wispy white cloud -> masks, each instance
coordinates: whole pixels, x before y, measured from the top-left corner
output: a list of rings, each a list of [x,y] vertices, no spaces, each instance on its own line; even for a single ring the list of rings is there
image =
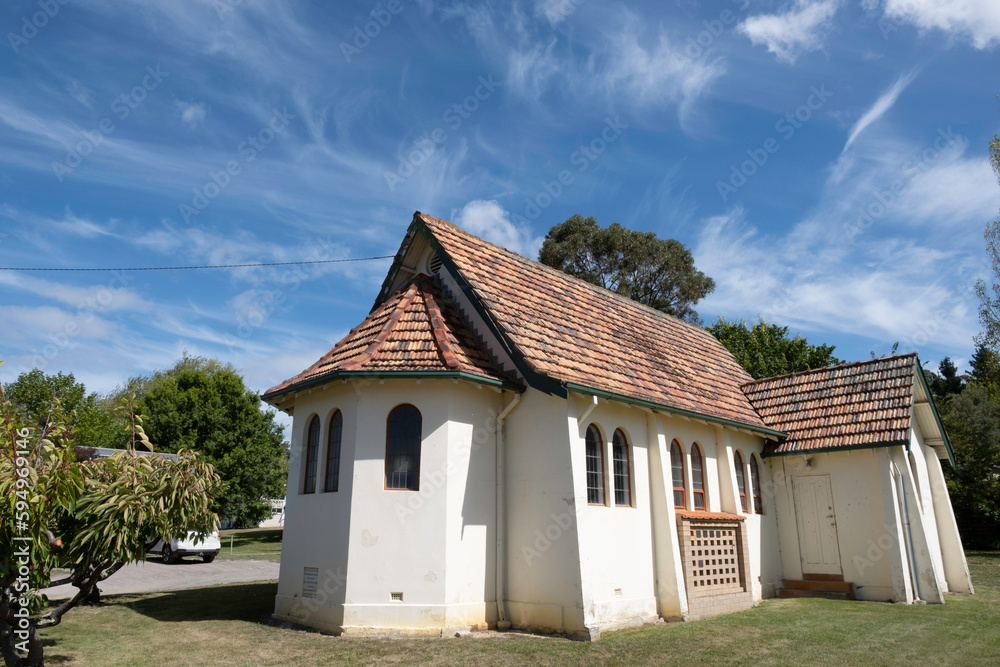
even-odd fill
[[[884,19],[902,24],[911,24],[923,31],[939,29],[952,36],[969,39],[976,48],[981,49],[991,48],[1000,42],[1000,4],[994,0],[884,0]]]
[[[764,45],[779,61],[793,64],[803,52],[823,49],[826,32],[830,29],[833,18],[840,4],[840,0],[795,0],[794,4],[786,6],[783,12],[774,14],[762,14],[748,18],[739,25],[737,30],[748,37],[754,45]]]
[[[924,144],[882,140],[858,142],[856,160],[838,159],[839,174],[831,173],[823,193],[810,214],[803,217],[786,232],[761,232],[749,219],[749,213],[741,208],[706,220],[693,251],[699,268],[715,279],[718,289],[698,306],[701,313],[716,312],[753,319],[759,314],[771,321],[808,331],[853,335],[888,345],[899,340],[903,350],[927,347],[938,350],[968,349],[977,330],[975,296],[971,289],[982,268],[978,261],[982,226],[1000,206],[1000,197],[986,159],[965,157],[969,143],[944,131]]]
[[[517,226],[510,218],[510,214],[496,201],[475,200],[466,204],[462,209],[452,212],[452,219],[455,224],[467,231],[488,241],[531,259],[537,258],[543,239],[532,235],[531,230]]]
[[[63,282],[56,282],[12,272],[0,271],[0,284],[8,288],[22,290],[43,298],[61,303],[83,311],[98,312],[127,311],[148,312],[153,306],[132,289],[113,285],[97,285],[86,287]]]
[[[860,133],[890,110],[900,95],[915,78],[920,71],[916,68],[901,76],[887,89],[883,92],[873,104],[859,119],[851,129],[843,150],[846,151],[851,145]]]
[[[205,103],[190,103],[178,100],[174,103],[180,113],[182,121],[193,127],[205,120],[207,112]]]

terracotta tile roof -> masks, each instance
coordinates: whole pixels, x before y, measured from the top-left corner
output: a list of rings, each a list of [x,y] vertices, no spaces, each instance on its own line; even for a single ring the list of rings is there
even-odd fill
[[[914,391],[915,373],[919,371],[916,354],[910,354],[824,368],[747,383],[743,388],[751,402],[770,427],[789,433],[789,439],[777,445],[769,444],[765,454],[784,454],[796,452],[874,446],[909,440]]]
[[[510,381],[490,360],[433,279],[421,274],[416,276],[380,306],[316,363],[298,375],[268,390],[263,396],[270,397],[283,393],[299,385],[338,373],[371,373],[377,375],[394,372],[448,371],[465,373],[499,381]]]
[[[739,387],[752,379],[729,352],[708,331],[521,256],[462,231],[450,223],[417,212],[414,224],[422,222],[532,371],[563,383],[570,383],[740,423],[755,428],[767,428]]]

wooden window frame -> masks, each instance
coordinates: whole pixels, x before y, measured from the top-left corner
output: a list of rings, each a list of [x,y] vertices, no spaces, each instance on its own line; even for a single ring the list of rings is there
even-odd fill
[[[764,513],[760,483],[760,479],[759,466],[755,454],[751,453],[750,462],[751,490],[753,495],[754,509],[754,514],[763,515]]]
[[[343,415],[340,409],[335,409],[329,420],[324,485],[324,492],[338,492],[343,426]],[[334,429],[335,421],[339,417],[338,428]],[[331,462],[335,464],[331,473]],[[336,442],[333,440],[336,435]]]
[[[678,439],[673,439],[671,443],[671,474],[672,484],[676,484],[673,474],[674,461],[680,464],[681,483],[681,487],[673,486],[674,500],[675,509],[687,510],[687,486],[685,458],[686,455],[683,447]],[[676,500],[676,495],[679,491],[683,502],[678,506]],[[677,453],[676,457],[674,456],[675,448]]]
[[[705,459],[703,451],[699,444],[696,442],[691,445],[691,453],[692,461],[691,465],[692,481],[691,487],[692,493],[692,509],[695,511],[707,511],[707,493],[705,481]],[[700,462],[699,471],[701,490],[696,488],[694,457],[696,453]],[[701,501],[701,507],[698,506],[699,497]]]
[[[612,440],[612,474],[614,495],[614,503],[616,507],[632,507],[632,489],[631,460],[631,446],[628,438],[621,428],[615,430]],[[619,461],[615,454],[616,442],[620,437],[620,443],[619,447],[624,451],[624,487],[625,503],[618,503],[618,495],[619,491],[617,466]]]
[[[588,425],[585,435],[585,462],[587,498],[588,505],[593,506],[607,506],[607,486],[605,478],[606,464],[606,445],[603,434],[600,429],[596,424],[592,423]],[[595,458],[591,456],[587,450],[589,446],[589,437],[592,429],[595,434],[596,440],[596,444],[600,452],[600,469],[596,471],[600,486],[598,490],[600,494],[600,502],[591,502],[590,493],[590,478],[591,474],[590,465],[591,460]]]
[[[420,491],[420,467],[422,456],[423,430],[422,427],[422,414],[418,408],[409,403],[405,403],[396,406],[390,411],[386,419],[386,445],[384,461],[384,489],[392,491]],[[415,487],[407,486],[390,486],[391,473],[389,469],[390,459],[390,438],[392,434],[390,431],[393,415],[402,408],[412,408],[419,419],[419,423],[420,431],[418,435],[418,440],[416,444],[415,466],[416,482]]]
[[[746,471],[744,465],[744,460],[740,451],[736,451],[734,455],[734,465],[736,476],[737,488],[741,507],[744,514],[749,514],[746,478]]]
[[[313,415],[307,424],[305,441],[305,465],[303,483],[303,494],[311,494],[315,492],[318,473],[319,447],[322,425],[318,415]],[[315,441],[313,441],[313,426],[316,425],[315,436]]]

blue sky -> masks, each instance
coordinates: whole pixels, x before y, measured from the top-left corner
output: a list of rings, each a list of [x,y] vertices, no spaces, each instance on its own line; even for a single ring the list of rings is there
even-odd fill
[[[997,76],[1000,5],[993,0],[590,1],[273,3],[260,0],[46,0],[3,3],[0,19],[0,266],[71,267],[163,266],[369,257],[395,253],[415,209],[430,213],[534,258],[547,228],[577,213],[682,240],[718,288],[697,307],[704,320],[766,317],[856,360],[888,352],[895,341],[935,365],[945,355],[967,360],[978,328],[973,283],[986,267],[982,230],[1000,209],[1000,191],[987,159],[987,144],[1000,125]],[[243,370],[251,387],[261,391],[310,365],[367,314],[390,261],[212,271],[47,273],[0,271],[0,381],[34,366],[73,373],[95,391],[108,391],[130,376],[170,366],[183,352],[220,357]]]

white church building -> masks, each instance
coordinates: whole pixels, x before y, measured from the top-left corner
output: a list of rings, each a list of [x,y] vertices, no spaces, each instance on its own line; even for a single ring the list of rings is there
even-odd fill
[[[274,617],[338,634],[450,634],[457,630],[512,627],[597,640],[603,631],[665,620],[691,620],[751,608],[767,597],[812,595],[878,601],[943,603],[946,594],[974,592],[942,471],[953,457],[915,353],[754,381],[709,332],[483,241],[441,220],[417,212],[369,316],[314,365],[263,394],[264,401],[293,416],[284,541]]]

